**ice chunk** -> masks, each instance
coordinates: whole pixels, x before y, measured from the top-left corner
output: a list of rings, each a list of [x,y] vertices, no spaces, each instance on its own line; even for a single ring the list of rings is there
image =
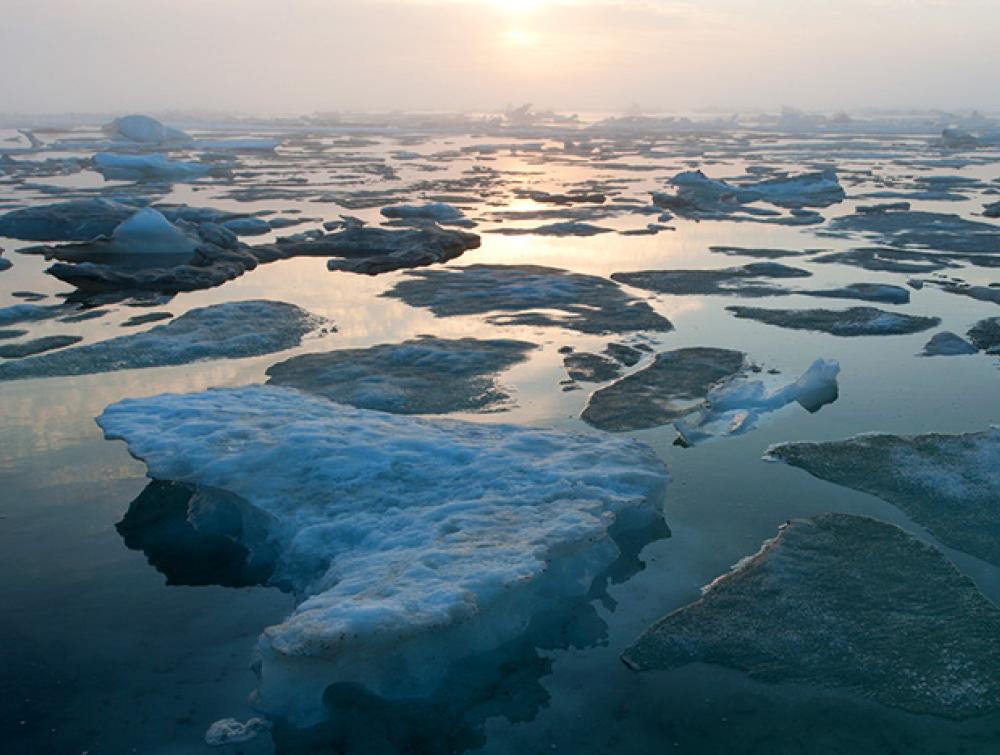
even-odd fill
[[[114,229],[107,251],[119,254],[191,254],[198,244],[198,240],[184,232],[165,218],[159,211],[144,207]]]
[[[257,717],[252,717],[244,723],[231,718],[224,719],[214,722],[205,733],[205,743],[211,746],[219,746],[245,743],[257,738],[260,734],[271,730],[272,724],[264,719]]]
[[[731,306],[726,308],[738,318],[749,319],[784,328],[825,332],[837,336],[896,335],[916,333],[940,325],[940,317],[915,316],[868,307],[855,307],[844,310],[804,309],[797,310],[773,309],[739,306]]]
[[[925,345],[921,354],[923,356],[949,356],[973,354],[977,353],[977,348],[964,339],[952,332],[944,331],[934,335]]]
[[[593,394],[582,415],[584,421],[603,430],[618,432],[657,427],[688,416],[703,406],[712,387],[740,373],[745,366],[745,356],[742,352],[725,349],[701,347],[679,349],[659,354],[651,365]]]
[[[242,218],[234,218],[223,222],[222,226],[238,235],[261,235],[269,233],[272,229],[271,224],[263,218],[257,217],[244,217]]]
[[[116,119],[103,127],[104,132],[113,137],[137,143],[154,145],[167,144],[185,144],[191,142],[191,137],[182,131],[166,126],[155,119],[144,115],[128,115]]]
[[[466,225],[471,223],[460,209],[446,203],[437,202],[420,205],[395,205],[382,208],[381,213],[385,218],[404,220],[424,220],[436,222],[442,224],[459,224]]]
[[[106,180],[184,182],[194,181],[209,175],[213,172],[212,166],[197,162],[169,160],[160,154],[138,155],[107,153],[97,153],[93,159],[98,170]]]
[[[904,287],[888,284],[866,283],[853,283],[838,288],[806,291],[800,292],[804,295],[815,297],[848,299],[895,304],[905,304],[910,302],[910,294]]]
[[[440,317],[494,313],[487,320],[499,325],[555,326],[592,334],[607,334],[646,330],[664,332],[672,330],[671,323],[652,309],[648,303],[632,298],[611,280],[541,266],[471,265],[463,268],[412,272],[382,296],[398,298],[413,306],[426,307]]]
[[[658,519],[658,497],[668,477],[651,449],[633,441],[606,435],[576,435],[525,427],[410,418],[347,407],[288,388],[253,386],[122,401],[109,407],[98,420],[107,437],[125,439],[132,454],[146,462],[152,478],[224,491],[247,502],[271,528],[266,540],[279,556],[272,582],[293,588],[302,602],[284,623],[266,630],[260,640],[258,706],[270,714],[307,722],[320,713],[322,693],[332,682],[353,683],[387,699],[430,695],[455,661],[497,647],[524,632],[533,616],[563,599],[586,595],[595,576],[616,559],[617,549],[608,530],[624,517]]]
[[[622,656],[628,666],[638,670],[671,669],[699,661],[735,668],[763,681],[842,688],[880,703],[920,713],[958,719],[1000,711],[1000,611],[937,551],[892,525],[868,518],[836,513],[790,522],[757,553],[711,584],[700,600],[674,612],[647,630]]]
[[[0,236],[35,241],[89,241],[97,237],[110,235],[117,226],[136,213],[137,207],[108,199],[96,198],[69,201],[23,208],[9,212],[0,217]]]
[[[486,232],[512,236],[527,235],[551,236],[560,237],[575,236],[588,237],[612,232],[612,229],[581,222],[567,221],[526,228],[504,227],[491,229]]]
[[[942,435],[898,436],[882,434],[859,435],[844,441],[817,443],[787,443],[769,448],[766,458],[796,466],[822,479],[878,496],[897,506],[945,544],[1000,565],[1000,476],[996,473],[1000,458],[1000,428],[983,432],[960,435]]]
[[[990,354],[1000,354],[1000,317],[993,317],[984,319],[978,322],[968,331],[967,335],[969,339],[976,348]]]
[[[527,353],[535,348],[534,344],[513,340],[442,339],[431,337],[422,337],[399,344],[383,344],[364,349],[350,349],[298,356],[269,368],[267,372],[271,384],[294,387],[352,406],[402,414],[428,414],[501,408],[510,397],[494,381],[497,374],[526,358]]]
[[[958,215],[918,211],[886,211],[877,213],[858,213],[835,218],[829,223],[829,232],[833,234],[861,234],[887,246],[900,247],[914,247],[943,252],[1000,254],[1000,227],[989,223],[968,220]]]
[[[0,365],[0,380],[100,373],[128,369],[186,364],[202,360],[257,356],[284,350],[298,345],[304,335],[319,327],[325,321],[291,304],[262,300],[249,300],[225,303],[192,310],[173,320],[144,332],[125,335],[96,343],[73,347]]]
[[[583,352],[567,354],[563,361],[570,379],[574,381],[589,382],[605,382],[618,377],[621,373],[621,368],[616,361],[605,356]]]

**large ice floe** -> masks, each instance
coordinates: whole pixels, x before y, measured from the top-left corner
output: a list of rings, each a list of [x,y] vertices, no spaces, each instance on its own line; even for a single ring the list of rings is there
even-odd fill
[[[688,347],[658,354],[652,364],[594,393],[582,415],[584,421],[602,430],[617,432],[638,430],[673,423],[678,432],[678,444],[688,446],[717,435],[739,434],[753,427],[760,417],[794,402],[813,412],[837,399],[839,364],[831,360],[818,360],[797,380],[779,387],[747,376],[746,356],[740,351],[707,347]]]
[[[938,326],[941,321],[936,317],[907,315],[899,312],[891,312],[871,307],[854,307],[844,310],[808,309],[775,309],[741,306],[731,306],[726,308],[738,318],[752,320],[789,329],[818,331],[837,336],[899,335],[916,333]]]
[[[187,182],[194,181],[211,175],[214,169],[212,165],[198,162],[169,160],[161,154],[136,155],[111,153],[99,153],[93,156],[94,165],[106,180]]]
[[[646,331],[666,332],[673,329],[671,323],[652,309],[648,303],[631,297],[614,282],[606,279],[543,266],[472,265],[468,267],[412,272],[382,296],[400,299],[411,306],[424,307],[441,317],[451,316],[489,314],[488,322],[499,325],[555,326],[590,334],[604,334]]]
[[[1000,434],[1000,429],[994,428],[984,432],[956,435],[933,434],[913,436],[878,434],[859,435],[844,441],[778,444],[769,449],[766,458],[798,467],[821,479],[875,495],[895,505],[946,545],[1000,565]]]
[[[335,683],[388,699],[432,696],[455,662],[495,649],[523,633],[536,615],[588,593],[595,578],[619,556],[613,532],[628,522],[661,522],[658,503],[668,475],[651,450],[635,441],[606,435],[576,435],[526,427],[411,418],[353,408],[283,387],[255,386],[122,401],[107,408],[98,421],[108,438],[125,440],[132,454],[146,462],[150,476],[206,490],[199,507],[189,503],[188,519],[202,531],[228,532],[253,554],[273,554],[274,568],[269,583],[295,591],[301,602],[285,621],[264,631],[258,644],[256,705],[265,712],[301,723],[322,717],[324,689]]]
[[[496,384],[496,374],[524,360],[535,344],[515,340],[443,339],[426,336],[398,344],[383,344],[364,349],[346,349],[323,353],[297,356],[269,368],[267,374],[271,384],[293,387],[356,407],[402,414],[426,414],[501,409],[510,396]],[[447,376],[447,384],[442,384],[442,376]]]
[[[35,241],[88,241],[102,235],[110,235],[116,227],[133,215],[139,208],[110,199],[95,198],[74,200],[44,205],[40,205],[17,209],[0,216],[0,236]]]
[[[294,305],[278,301],[249,300],[224,303],[192,310],[171,321],[142,332],[0,364],[0,380],[6,380],[101,373],[120,370],[185,364],[203,360],[257,356],[280,351],[299,345],[303,336],[323,325],[325,321]]]
[[[735,668],[763,681],[843,689],[885,705],[920,713],[959,719],[1000,711],[1000,611],[939,552],[894,526],[866,517],[826,514],[789,523],[759,551],[705,588],[703,597],[651,626],[622,656],[636,670],[669,669],[700,662]]]

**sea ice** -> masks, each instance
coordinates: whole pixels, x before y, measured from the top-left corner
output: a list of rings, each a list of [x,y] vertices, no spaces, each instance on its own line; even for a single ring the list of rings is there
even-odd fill
[[[925,356],[946,356],[966,355],[978,353],[976,347],[956,334],[948,331],[943,331],[934,335],[925,345],[920,355]]]
[[[0,216],[0,236],[33,241],[89,241],[97,237],[110,235],[116,227],[136,213],[137,207],[110,199],[94,198],[40,205],[17,209]]]
[[[958,435],[933,434],[914,436],[875,434],[858,435],[845,441],[813,443],[783,443],[770,448],[765,458],[783,462],[803,469],[816,477],[880,497],[895,505],[944,544],[1000,565],[1000,476],[996,473],[1000,460],[1000,428],[983,432]]]
[[[753,297],[779,296],[790,293],[788,289],[768,283],[773,279],[804,278],[812,275],[808,271],[774,262],[757,262],[738,267],[715,269],[671,270],[656,270],[620,273],[614,273],[610,278],[618,282],[659,293],[679,295],[707,295],[714,294]]]
[[[128,115],[116,119],[103,127],[104,132],[112,137],[142,144],[157,145],[171,144],[176,145],[183,145],[191,142],[191,137],[182,131],[166,126],[155,119],[144,115]]]
[[[535,346],[526,342],[513,340],[443,339],[432,337],[421,337],[401,344],[383,344],[364,349],[349,349],[297,356],[267,369],[270,384],[297,388],[342,403],[362,408],[401,414],[432,414],[465,411],[497,410],[511,397],[494,381],[497,374],[522,361]]]
[[[143,181],[191,182],[211,175],[214,169],[211,165],[195,162],[169,160],[161,154],[137,155],[109,153],[99,153],[93,156],[93,160],[99,172],[108,180]]]
[[[636,670],[671,669],[699,662],[735,668],[763,681],[845,689],[876,702],[923,714],[962,719],[1000,710],[1000,611],[939,552],[894,526],[870,518],[840,514],[825,514],[785,524],[760,550],[706,587],[702,598],[652,625],[622,656],[627,665]]]
[[[604,334],[646,331],[668,332],[674,328],[668,320],[655,312],[646,302],[632,298],[615,283],[606,279],[542,266],[472,265],[460,268],[412,272],[382,296],[400,299],[412,306],[424,307],[441,317],[492,313],[487,321],[500,325],[555,326],[590,334]]]
[[[595,577],[618,557],[612,528],[628,519],[656,522],[666,471],[650,449],[633,441],[606,435],[575,435],[518,426],[417,419],[347,407],[291,389],[266,385],[122,401],[107,408],[98,420],[108,439],[125,439],[132,454],[146,462],[151,477],[224,492],[254,511],[254,527],[242,530],[247,549],[269,548],[278,556],[271,583],[293,589],[302,602],[284,622],[263,632],[258,646],[256,706],[269,714],[307,723],[321,716],[323,691],[332,683],[353,684],[384,698],[423,697],[434,693],[454,662],[496,648],[523,633],[534,616],[564,600],[586,595]],[[232,512],[191,510],[188,517],[202,530],[223,526],[232,531]]]
[[[72,345],[82,340],[81,336],[63,335],[53,335],[41,337],[25,342],[0,345],[0,358],[11,359],[17,359],[35,355]]]
[[[181,255],[193,253],[199,242],[198,238],[186,233],[169,221],[163,214],[152,208],[145,208],[138,211],[115,228],[105,251],[117,254],[176,254]]]
[[[793,310],[735,306],[726,308],[738,318],[755,320],[763,323],[791,329],[820,331],[837,336],[894,335],[917,333],[939,325],[941,320],[936,317],[914,316],[896,312],[890,312],[871,307],[854,307],[844,310],[806,309]]]
[[[709,391],[718,384],[741,373],[745,366],[745,356],[742,352],[725,349],[702,347],[691,347],[660,353],[652,364],[594,393],[582,415],[582,419],[593,426],[610,432],[622,432],[661,426],[690,415],[704,405]]]
[[[259,356],[298,346],[303,336],[319,327],[325,321],[293,305],[277,301],[249,300],[224,303],[192,310],[171,321],[140,333],[134,333],[95,343],[67,348],[57,352],[0,364],[0,380],[5,380],[100,373],[120,370],[186,364],[202,360]]]
[[[940,252],[1000,254],[1000,227],[989,223],[968,220],[958,215],[918,211],[887,211],[875,213],[857,213],[832,219],[828,227],[831,234],[860,234],[891,247],[914,247]]]
[[[219,746],[245,743],[251,741],[264,732],[271,730],[272,724],[264,719],[257,717],[252,717],[244,723],[231,718],[222,719],[213,723],[205,733],[205,742],[210,746]]]
[[[437,202],[420,205],[395,205],[382,208],[380,213],[387,218],[397,220],[415,220],[432,221],[444,225],[450,224],[463,225],[475,225],[464,214],[460,209],[446,203]]]
[[[968,331],[967,335],[972,344],[978,349],[984,351],[989,354],[1000,354],[1000,317],[995,317],[982,320],[978,322]]]

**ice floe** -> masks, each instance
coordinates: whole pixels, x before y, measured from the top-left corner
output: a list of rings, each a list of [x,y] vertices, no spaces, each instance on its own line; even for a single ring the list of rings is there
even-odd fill
[[[775,262],[759,262],[732,268],[687,270],[655,270],[612,274],[611,278],[617,282],[661,293],[681,295],[695,295],[716,294],[755,297],[777,296],[789,293],[788,289],[770,284],[769,280],[811,277],[809,271]]]
[[[104,178],[109,180],[186,182],[195,181],[210,175],[215,171],[212,165],[197,162],[169,160],[161,154],[136,155],[109,153],[99,153],[93,156],[94,163]]]
[[[1000,564],[1000,475],[996,474],[1000,454],[1000,428],[962,435],[933,434],[910,436],[879,434],[859,435],[843,441],[811,443],[784,443],[769,448],[766,458],[798,467],[821,479],[875,495],[895,505],[944,544],[996,564]]]
[[[294,305],[275,301],[249,300],[224,303],[191,310],[171,321],[143,332],[125,335],[100,342],[67,348],[60,351],[0,364],[0,380],[5,380],[99,373],[128,369],[186,364],[203,360],[257,356],[284,350],[299,345],[303,336],[324,324],[323,320]]]
[[[0,345],[0,358],[9,359],[17,359],[35,355],[72,345],[82,340],[81,336],[65,335],[42,336],[25,342]]]
[[[428,414],[502,409],[511,396],[495,382],[497,374],[526,359],[529,352],[536,348],[534,344],[515,340],[443,339],[427,336],[397,344],[383,344],[364,349],[349,349],[297,356],[269,368],[267,374],[271,384],[296,388],[342,403],[362,408],[402,414]]]
[[[627,664],[637,670],[671,669],[699,662],[735,668],[763,681],[840,688],[877,702],[919,713],[961,719],[1000,710],[1000,611],[981,594],[971,580],[961,574],[939,552],[892,525],[868,518],[841,514],[826,514],[788,523],[760,551],[708,586],[699,600],[670,614],[645,632],[622,656]]]
[[[412,272],[382,296],[400,299],[412,306],[424,307],[441,317],[464,315],[490,314],[487,321],[500,325],[554,326],[591,334],[623,333],[643,330],[665,332],[672,330],[671,323],[652,309],[648,303],[631,297],[611,280],[543,266],[472,265],[460,268]]]
[[[127,115],[114,120],[103,127],[104,133],[114,138],[145,145],[184,145],[192,142],[191,137],[182,131],[165,125],[151,117],[143,115]]]
[[[921,353],[922,356],[946,356],[967,355],[977,353],[977,349],[973,344],[954,333],[945,330],[934,335],[925,345]]]
[[[828,225],[829,233],[846,235],[861,234],[879,243],[894,247],[921,248],[938,252],[979,253],[995,254],[1000,252],[1000,227],[989,223],[965,219],[958,215],[918,211],[885,211],[874,213],[857,213],[832,219]]]
[[[116,227],[133,215],[140,208],[111,199],[95,198],[75,200],[45,205],[38,205],[14,210],[0,216],[0,236],[35,241],[73,241],[86,242],[103,235],[110,235]]]
[[[970,342],[978,349],[984,351],[989,354],[1000,354],[1000,317],[993,317],[984,319],[978,322],[968,331],[967,335]]]
[[[890,312],[871,307],[854,307],[844,310],[808,309],[774,309],[740,306],[731,306],[726,308],[738,318],[752,320],[789,329],[818,331],[837,336],[898,335],[917,333],[940,325],[940,318],[909,315],[897,312]]]
[[[107,408],[98,420],[108,438],[126,440],[131,453],[146,462],[151,477],[225,492],[253,511],[254,527],[243,530],[247,549],[271,548],[277,557],[272,582],[293,588],[302,602],[283,623],[265,630],[258,644],[256,705],[270,715],[310,722],[320,715],[323,692],[331,683],[352,683],[385,699],[431,695],[455,661],[496,648],[523,633],[534,616],[565,600],[587,594],[595,577],[618,557],[610,531],[626,519],[655,521],[666,472],[651,450],[633,441],[606,435],[575,435],[518,426],[424,420],[352,408],[286,388],[254,386],[122,401]],[[222,526],[232,529],[232,512],[192,510],[189,515],[203,531]]]

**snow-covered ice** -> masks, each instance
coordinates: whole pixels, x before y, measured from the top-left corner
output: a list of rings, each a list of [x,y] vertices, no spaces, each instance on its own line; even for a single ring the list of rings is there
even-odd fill
[[[841,337],[910,334],[927,330],[940,324],[940,318],[934,317],[909,315],[898,312],[891,312],[871,307],[854,307],[844,310],[808,309],[774,309],[740,306],[731,306],[726,308],[738,318],[755,320],[767,324],[789,329],[818,331]]]
[[[265,630],[259,641],[257,706],[266,712],[308,722],[320,714],[322,691],[333,682],[355,683],[380,696],[394,698],[431,695],[453,661],[494,648],[524,632],[533,615],[564,599],[586,594],[595,576],[615,560],[618,552],[609,531],[624,518],[655,521],[667,473],[650,449],[632,440],[606,435],[576,435],[525,427],[410,418],[347,407],[291,389],[266,385],[122,401],[107,408],[98,420],[108,438],[125,440],[132,454],[146,462],[151,478],[186,483],[240,498],[253,512],[254,526],[243,529],[248,550],[269,548],[278,555],[272,582],[293,588],[302,602],[283,623]],[[204,530],[227,518],[214,512],[191,510],[188,517]]]

